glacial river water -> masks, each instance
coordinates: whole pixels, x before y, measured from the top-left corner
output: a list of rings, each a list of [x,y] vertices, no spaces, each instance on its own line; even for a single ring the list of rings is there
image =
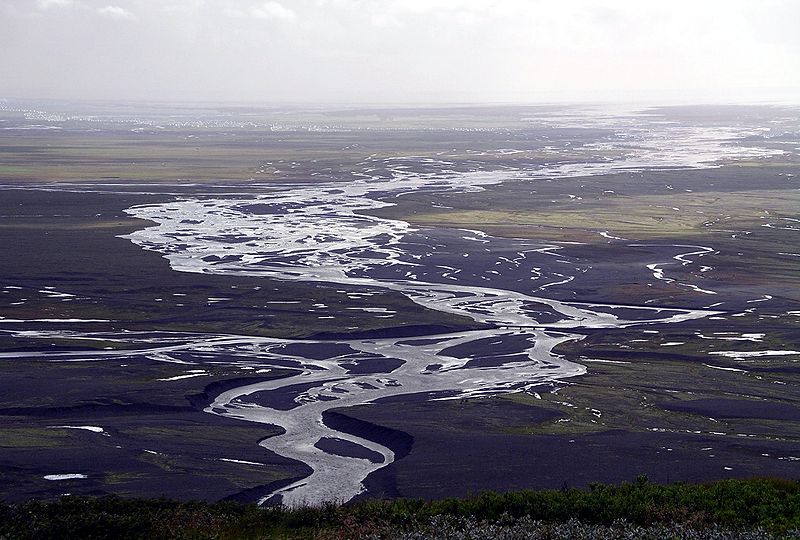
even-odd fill
[[[537,120],[546,125],[569,126],[573,123],[615,130],[612,136],[582,148],[587,160],[557,160],[559,152],[574,152],[569,145],[553,148],[554,162],[531,170],[453,172],[450,161],[407,156],[365,164],[364,173],[349,181],[327,181],[317,175],[306,183],[264,182],[189,195],[184,188],[168,202],[130,207],[128,214],[156,224],[126,236],[137,245],[164,254],[175,271],[256,276],[269,280],[321,283],[337,288],[350,309],[390,322],[397,314],[389,307],[359,307],[358,300],[381,290],[393,291],[426,308],[469,318],[485,325],[485,329],[413,337],[369,339],[291,340],[247,336],[180,334],[98,336],[103,339],[136,340],[146,348],[118,351],[29,353],[60,361],[145,356],[156,360],[186,364],[185,377],[202,376],[204,362],[238,365],[249,375],[270,374],[275,368],[295,370],[293,375],[230,389],[214,397],[206,413],[281,427],[284,433],[261,441],[262,447],[310,466],[311,476],[262,496],[262,501],[279,499],[289,505],[349,500],[363,491],[366,476],[396,459],[390,447],[327,426],[322,419],[326,411],[402,396],[420,399],[462,399],[522,391],[585,373],[585,368],[553,353],[555,345],[581,337],[571,330],[672,323],[714,315],[716,311],[566,302],[547,297],[550,286],[568,284],[588,267],[561,254],[560,244],[488,236],[480,231],[413,227],[408,223],[369,215],[406,193],[469,192],[504,182],[528,182],[647,169],[715,167],[723,160],[758,158],[772,151],[729,143],[754,132],[730,127],[683,127],[646,116],[604,115],[593,117],[582,114]],[[658,245],[660,254],[670,254],[641,268],[644,274],[702,296],[715,293],[670,278],[670,267],[693,265],[714,246]],[[65,331],[21,331],[16,334],[44,338],[73,335]],[[340,329],[335,312],[311,314]],[[46,186],[46,189],[92,189],[84,185]],[[97,184],[94,189],[109,190],[115,187]],[[28,353],[1,353],[18,357]]]
[[[568,282],[584,268],[560,257],[558,245],[492,237],[473,230],[417,229],[402,221],[373,217],[368,214],[406,192],[477,191],[495,183],[593,175],[646,168],[714,166],[721,159],[756,157],[765,151],[726,144],[734,136],[730,130],[682,129],[663,125],[640,130],[625,125],[626,136],[616,141],[617,158],[551,165],[532,171],[414,173],[400,166],[389,177],[369,176],[349,182],[314,181],[301,185],[263,185],[251,195],[184,197],[168,203],[137,206],[127,212],[156,223],[127,237],[143,248],[162,252],[176,271],[260,276],[276,280],[326,283],[369,294],[376,289],[394,290],[426,308],[469,317],[493,328],[417,338],[356,339],[325,342],[247,338],[202,346],[207,353],[233,346],[264,363],[291,361],[298,371],[293,376],[235,388],[218,395],[205,411],[209,413],[277,426],[285,431],[260,443],[272,451],[307,464],[314,472],[300,481],[264,495],[262,501],[280,496],[285,504],[319,503],[332,500],[345,501],[361,493],[366,475],[394,461],[394,452],[378,443],[330,428],[322,421],[325,411],[403,395],[425,396],[428,400],[489,396],[526,389],[586,372],[583,366],[566,361],[552,352],[557,343],[580,338],[569,329],[612,327],[678,322],[716,313],[708,310],[685,310],[638,306],[588,305],[547,299],[547,287]],[[713,247],[663,245],[674,252],[671,262],[656,261],[647,267],[654,278],[669,281],[669,264],[692,264]],[[331,441],[366,448],[366,453],[331,452]],[[394,311],[372,307],[372,316],[391,319]],[[612,141],[597,149],[608,151]],[[698,289],[696,294],[714,294]]]

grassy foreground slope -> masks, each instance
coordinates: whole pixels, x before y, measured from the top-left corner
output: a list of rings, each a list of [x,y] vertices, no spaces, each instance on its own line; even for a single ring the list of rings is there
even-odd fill
[[[641,476],[634,482],[616,486],[595,484],[588,490],[570,489],[516,492],[504,494],[488,492],[469,499],[369,501],[343,506],[329,505],[319,508],[264,508],[233,503],[175,502],[170,500],[66,497],[54,502],[34,501],[0,508],[0,538],[150,538],[501,538],[800,538],[800,482],[766,479],[728,480],[705,484],[658,485]]]

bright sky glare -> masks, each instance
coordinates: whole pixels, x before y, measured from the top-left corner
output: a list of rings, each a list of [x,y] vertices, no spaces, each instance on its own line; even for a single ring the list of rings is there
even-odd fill
[[[374,103],[618,101],[800,101],[800,1],[794,0],[117,0],[0,0],[0,97],[170,100],[175,101]]]

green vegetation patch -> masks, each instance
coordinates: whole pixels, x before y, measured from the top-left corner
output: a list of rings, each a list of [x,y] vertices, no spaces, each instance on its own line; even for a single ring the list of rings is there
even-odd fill
[[[157,441],[162,439],[171,440],[181,440],[202,442],[217,447],[224,445],[229,446],[233,443],[250,443],[262,437],[279,433],[280,429],[267,425],[227,426],[194,424],[186,426],[141,426],[133,428],[127,428],[119,431],[128,435],[152,441]]]
[[[728,480],[705,484],[658,485],[641,476],[636,482],[617,486],[597,484],[586,490],[575,489],[528,491],[501,494],[489,492],[468,499],[368,501],[342,506],[330,504],[312,508],[259,507],[228,502],[212,503],[138,499],[65,497],[53,502],[31,501],[19,505],[0,505],[0,538],[34,539],[103,538],[326,538],[494,538],[514,533],[514,538],[564,538],[573,537],[618,538],[624,530],[638,538],[670,537],[675,538],[796,538],[800,531],[800,482],[768,479]]]
[[[630,196],[608,195],[576,201],[563,197],[550,201],[528,199],[528,207],[515,207],[516,203],[506,201],[506,208],[481,208],[419,211],[403,217],[413,223],[421,225],[443,225],[461,228],[476,228],[495,233],[495,228],[528,230],[527,236],[536,238],[585,240],[598,231],[607,231],[639,239],[647,239],[698,234],[709,228],[728,228],[734,215],[738,221],[746,220],[752,222],[772,213],[794,215],[800,199],[797,191],[781,190],[752,190],[754,191],[640,194]],[[383,212],[398,212],[394,208]]]
[[[55,447],[64,444],[69,435],[66,430],[62,429],[32,428],[2,428],[0,431],[0,448],[30,448]]]
[[[554,350],[570,360],[587,366],[588,376],[572,378],[561,383],[556,391],[532,395],[520,392],[499,398],[558,412],[562,417],[543,423],[515,426],[508,433],[527,434],[571,435],[616,429],[637,432],[660,431],[679,433],[725,433],[728,440],[735,441],[739,434],[747,434],[750,439],[800,441],[800,422],[786,418],[771,424],[769,416],[731,414],[719,418],[716,414],[675,410],[675,404],[697,400],[723,400],[760,405],[762,413],[765,407],[800,409],[800,403],[795,394],[785,390],[787,385],[794,386],[799,382],[792,356],[768,356],[738,359],[710,353],[732,349],[745,351],[750,350],[791,349],[795,347],[796,331],[789,327],[765,328],[737,318],[726,329],[736,331],[720,336],[764,333],[758,342],[700,339],[697,335],[714,336],[713,321],[697,321],[672,327],[660,327],[660,334],[648,334],[639,329],[609,329],[593,333],[582,340],[562,343]]]

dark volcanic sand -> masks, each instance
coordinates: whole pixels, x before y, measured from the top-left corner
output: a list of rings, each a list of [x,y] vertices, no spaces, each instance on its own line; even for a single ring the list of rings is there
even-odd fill
[[[747,418],[794,421],[800,421],[800,408],[791,405],[779,403],[772,401],[762,401],[735,399],[723,399],[700,399],[696,400],[661,403],[660,406],[667,410],[685,412],[716,418]]]
[[[373,463],[382,463],[384,460],[382,455],[362,446],[343,439],[326,437],[320,439],[314,446],[328,453],[342,456],[359,458],[363,459],[367,459]]]
[[[209,376],[178,380],[158,381],[181,374],[186,366],[158,363],[137,354],[123,360],[85,362],[46,362],[39,358],[0,361],[0,498],[11,501],[37,497],[54,497],[64,493],[137,496],[165,496],[184,499],[257,499],[276,487],[308,474],[308,467],[266,451],[256,443],[277,431],[274,427],[217,417],[201,411],[213,396],[235,385],[248,383],[247,372],[223,366],[230,359],[215,358],[221,365],[202,364]],[[5,217],[0,236],[6,254],[0,258],[0,282],[26,300],[22,305],[10,305],[12,294],[5,295],[2,316],[14,319],[45,318],[111,319],[108,323],[66,324],[39,323],[3,324],[4,329],[24,330],[35,329],[97,331],[133,330],[151,332],[182,330],[268,335],[314,331],[315,318],[306,308],[332,294],[339,303],[347,297],[317,284],[275,283],[258,278],[174,272],[164,258],[117,237],[149,224],[125,215],[125,207],[170,199],[168,195],[76,193],[3,189],[0,212]],[[2,351],[79,350],[120,344],[21,337],[0,335]],[[383,305],[391,295],[397,301],[398,319],[380,324],[403,324],[403,318],[430,327],[453,318],[422,310],[400,295],[381,293],[353,305]],[[45,287],[75,295],[70,303],[40,293]],[[87,479],[48,481],[42,477],[52,474],[87,474]],[[77,429],[49,429],[61,425],[103,427],[110,436]],[[344,326],[375,321],[354,313]],[[211,297],[232,297],[224,306],[208,304]],[[289,300],[301,302],[295,305],[265,305]],[[252,461],[258,465],[227,462],[221,459]]]
[[[522,435],[513,433],[514,428],[553,419],[553,412],[498,399],[462,405],[425,402],[375,405],[348,409],[344,414],[359,420],[405,431],[414,439],[408,455],[371,475],[366,482],[370,496],[394,496],[432,498],[470,495],[485,490],[508,491],[518,489],[581,487],[593,482],[616,483],[635,480],[638,475],[645,475],[656,482],[697,481],[758,476],[774,476],[800,479],[800,469],[795,462],[784,458],[797,455],[797,446],[793,442],[735,439],[704,435],[614,430],[580,435]]]
[[[252,486],[270,483],[272,479],[281,478],[286,482],[309,473],[307,467],[265,450],[257,445],[258,436],[276,430],[267,426],[259,426],[189,410],[185,412],[168,411],[155,413],[147,408],[136,411],[132,404],[130,414],[121,417],[116,410],[97,410],[91,419],[66,415],[35,421],[7,417],[2,420],[5,428],[41,428],[64,425],[97,425],[105,428],[110,436],[77,429],[64,430],[52,447],[7,447],[7,436],[0,436],[0,476],[3,480],[2,498],[9,501],[52,497],[66,492],[85,495],[116,495],[215,500],[232,496]],[[53,481],[44,480],[45,474],[86,474],[88,479]],[[223,461],[223,459],[252,461],[261,465],[245,465]],[[226,432],[235,436],[225,438]]]
[[[475,327],[466,319],[453,317],[421,308],[398,293],[380,292],[371,299],[354,302],[354,306],[391,304],[398,313],[391,322],[346,310],[346,295],[334,293],[343,286],[328,287],[322,284],[289,282],[272,282],[263,278],[175,272],[160,254],[145,250],[120,236],[151,224],[146,221],[132,218],[123,212],[131,206],[169,200],[170,195],[145,195],[54,192],[5,189],[0,197],[0,215],[7,219],[0,231],[0,244],[6,249],[0,260],[0,283],[19,287],[26,302],[16,306],[3,305],[1,316],[14,319],[54,318],[108,319],[114,322],[68,327],[73,329],[114,330],[193,330],[268,336],[321,334],[348,337],[346,327],[366,325],[372,337],[381,336],[382,332],[414,335],[419,327],[435,332]],[[321,322],[307,311],[317,301],[337,306],[337,322]],[[48,298],[39,292],[46,286],[77,296],[70,302]],[[209,297],[225,297],[230,299],[220,304],[209,302]],[[413,330],[396,329],[409,324]],[[370,328],[381,325],[394,325],[387,328]]]
[[[141,358],[122,367],[118,360],[43,364],[34,360],[1,361],[0,391],[3,406],[0,411],[0,498],[9,501],[54,497],[64,494],[143,496],[215,500],[232,496],[240,500],[255,500],[271,491],[264,487],[276,483],[288,483],[309,473],[308,467],[265,450],[257,444],[260,439],[280,432],[276,427],[218,417],[201,411],[211,396],[234,385],[268,379],[269,375],[257,378],[224,378],[231,368],[208,368],[210,376],[169,381],[157,381],[161,377],[177,374],[186,366],[160,363]],[[43,476],[53,474],[86,474],[86,479],[47,481]],[[107,435],[79,429],[65,429],[57,426],[96,426],[104,429]],[[243,464],[223,460],[251,461],[256,464]]]
[[[227,380],[241,378],[241,373],[153,384],[157,366],[123,368],[95,363],[90,366],[4,363],[0,375],[0,387],[3,427],[0,431],[0,496],[9,500],[55,496],[61,493],[143,495],[214,499],[230,496],[251,501],[309,472],[307,468],[266,451],[255,443],[276,431],[273,427],[214,417],[198,410],[215,393],[231,387]],[[771,475],[798,479],[797,444],[789,441],[641,431],[610,430],[578,435],[525,435],[524,428],[557,418],[552,411],[496,399],[477,402],[425,402],[405,397],[325,415],[326,425],[372,439],[393,449],[399,460],[368,478],[369,495],[437,497],[468,494],[483,490],[578,486],[597,481],[618,482],[644,474],[659,482]],[[309,320],[304,305],[264,310],[265,302],[303,299],[308,305],[331,291],[312,284],[283,284],[275,291],[260,279],[172,272],[163,258],[116,237],[146,224],[131,219],[121,211],[131,205],[165,199],[159,196],[76,194],[3,190],[0,207],[9,224],[0,229],[0,241],[9,255],[0,259],[0,276],[5,283],[23,286],[26,296],[48,285],[89,299],[69,306],[53,300],[32,300],[4,316],[68,316],[116,319],[107,329],[194,329],[267,335],[288,330],[330,338],[343,336],[333,328],[309,328],[297,322]],[[618,274],[637,271],[652,281],[642,263],[669,259],[675,251],[602,245],[565,247],[560,254],[593,263],[596,271],[548,293],[566,299],[619,301]],[[713,398],[660,405],[671,410],[708,416],[796,420],[797,408]],[[358,334],[364,337],[409,336],[463,329],[431,317],[419,321],[421,311],[406,301],[409,325],[399,329],[371,329]],[[56,439],[41,436],[52,425],[102,425],[111,437],[85,431],[52,429]],[[728,169],[715,172],[681,172],[689,185],[732,172]],[[87,479],[48,483],[43,474],[87,473]],[[681,306],[706,304],[709,299],[686,292],[674,302]],[[187,305],[153,303],[153,297],[169,296],[173,291],[190,294],[179,301]],[[0,341],[8,351],[16,347],[31,349],[33,341],[21,339]],[[485,206],[487,195],[508,198],[512,188],[501,187],[477,196]],[[650,358],[697,360],[666,350],[650,354]],[[225,306],[209,306],[208,296],[234,296]],[[615,349],[617,357],[635,361],[642,353]],[[357,451],[329,440],[320,443],[340,452]],[[675,174],[659,173],[652,182],[676,181]],[[247,460],[264,465],[233,464],[219,459]],[[765,184],[786,184],[771,177]],[[247,292],[237,296],[234,287]]]

